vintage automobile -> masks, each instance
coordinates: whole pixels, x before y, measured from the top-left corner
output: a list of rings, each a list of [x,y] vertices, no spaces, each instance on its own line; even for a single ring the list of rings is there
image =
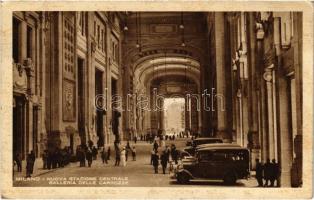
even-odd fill
[[[188,147],[184,148],[184,151],[188,152],[189,154],[193,156],[195,153],[196,148],[200,145],[216,143],[223,143],[223,140],[219,138],[215,138],[206,137],[202,138],[197,138],[190,142],[192,143],[190,145],[189,140],[187,143]]]
[[[225,184],[231,185],[235,184],[238,179],[244,179],[248,178],[250,174],[249,167],[250,166],[249,159],[249,150],[240,146],[231,144],[223,144],[219,145],[214,145],[197,150],[194,158],[183,159],[181,163],[177,168],[174,175],[178,183],[185,184],[194,179],[215,180],[223,180]]]

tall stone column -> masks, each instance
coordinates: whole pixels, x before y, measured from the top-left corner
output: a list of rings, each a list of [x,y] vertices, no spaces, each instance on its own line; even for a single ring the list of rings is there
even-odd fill
[[[266,82],[266,86],[267,98],[266,102],[267,106],[268,120],[267,118],[268,126],[268,143],[269,151],[268,158],[277,160],[277,138],[275,133],[274,124],[274,114],[273,95],[273,72],[272,68],[266,68],[263,76]]]
[[[190,100],[187,98],[185,98],[185,130],[191,131],[190,120],[191,118],[190,105],[189,106]]]
[[[159,126],[161,130],[165,130],[165,128],[164,115],[165,115],[164,108],[165,110],[164,105],[164,101],[162,101],[164,100],[160,101],[160,107],[161,109],[159,113],[159,120],[160,120],[159,122],[160,126]]]
[[[191,129],[193,133],[198,132],[198,124],[199,126],[198,122],[199,118],[198,120],[198,111],[199,113],[198,108],[201,106],[197,105],[201,102],[197,102],[200,100],[195,98],[197,97],[195,96],[191,96]]]
[[[267,124],[267,108],[264,103],[265,101],[266,93],[265,88],[265,84],[264,86],[265,81],[263,77],[264,72],[263,67],[264,69],[263,58],[263,42],[265,33],[264,32],[263,26],[260,22],[255,24],[256,28],[256,41],[257,39],[256,48],[257,49],[256,56],[256,62],[257,68],[256,72],[257,82],[256,88],[257,96],[257,100],[258,122],[259,140],[261,143],[261,159],[264,163],[268,157],[268,153],[267,130],[266,131]]]
[[[39,108],[41,112],[39,112],[40,114],[39,118],[40,122],[39,132],[40,134],[39,140],[40,142],[40,146],[39,151],[40,155],[44,152],[42,152],[47,146],[47,132],[45,123],[46,107],[46,100],[45,102],[46,94],[46,65],[46,55],[45,57],[46,51],[46,41],[47,39],[45,35],[46,33],[46,28],[45,26],[47,22],[46,13],[47,12],[41,12],[40,22],[39,37],[39,52],[40,50],[39,56],[40,54],[39,61],[40,75],[42,78],[39,85],[40,85],[41,103],[40,108]]]
[[[297,134],[294,140],[294,149],[296,157],[295,156],[292,172],[295,176],[293,183],[295,187],[302,185],[303,167],[303,128],[303,121],[302,106],[303,98],[302,93],[303,89],[302,72],[302,66],[303,62],[302,57],[303,53],[302,48],[302,42],[303,44],[302,35],[302,13],[297,13],[293,13],[293,37],[294,59],[295,79],[295,83],[296,103],[296,118]]]
[[[242,12],[241,11],[240,18],[240,39],[241,45],[239,51],[239,74],[241,85],[240,87],[241,91],[241,100],[242,114],[242,128],[243,140],[242,144],[245,148],[246,147],[248,146],[248,142],[249,122],[249,116],[248,109],[249,105],[248,88],[248,71],[247,50],[247,26],[246,13]]]
[[[237,117],[236,126],[237,127],[236,130],[237,130],[236,139],[237,144],[244,146],[244,141],[243,128],[243,124],[242,101],[242,94],[240,89],[238,89],[236,95],[237,95],[236,106],[236,112],[237,114],[236,119]]]
[[[290,113],[289,103],[288,82],[288,78],[284,76],[277,76],[277,82],[279,90],[278,91],[278,102],[277,106],[278,114],[278,119],[279,123],[278,125],[279,131],[279,135],[278,133],[280,144],[280,148],[278,162],[280,163],[281,171],[281,186],[291,187],[291,177],[292,157],[293,159],[292,151],[293,153],[292,146],[292,136],[291,123],[287,114]]]
[[[34,123],[38,123],[33,121],[33,102],[34,92],[35,86],[33,65],[31,61],[32,60],[25,60],[24,64],[25,68],[28,78],[28,84],[27,95],[29,100],[26,105],[27,113],[27,133],[28,137],[27,139],[28,147],[28,151],[33,150],[34,145],[38,145],[37,144],[33,144],[33,140],[34,134],[38,134],[36,133],[34,133],[33,129]]]
[[[251,155],[252,169],[255,169],[256,164],[255,161],[256,158],[260,158],[260,142],[259,138],[260,134],[258,128],[258,84],[256,78],[258,77],[257,70],[258,64],[256,61],[258,60],[256,52],[257,52],[257,45],[256,32],[255,28],[256,28],[254,13],[251,12],[247,14],[249,19],[248,22],[248,29],[249,37],[248,44],[250,48],[248,48],[248,92],[249,106],[248,111],[249,133],[248,132],[249,142],[248,146],[251,150]]]
[[[216,94],[215,98],[216,102],[216,106],[215,111],[217,115],[217,125],[216,129],[217,131],[216,135],[219,137],[224,138],[228,138],[227,127],[227,116],[225,111],[226,105],[225,99],[226,95],[225,64],[225,59],[224,61],[225,53],[225,30],[224,26],[225,24],[224,13],[220,12],[216,12],[218,13],[215,13],[215,43],[216,55],[215,53],[216,61]]]

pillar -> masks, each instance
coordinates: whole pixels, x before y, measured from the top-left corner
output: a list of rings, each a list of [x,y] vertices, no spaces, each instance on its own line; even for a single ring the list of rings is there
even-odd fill
[[[248,86],[248,92],[249,106],[248,111],[249,133],[249,143],[248,145],[251,151],[251,157],[252,169],[255,169],[256,164],[255,161],[256,158],[260,158],[260,142],[259,138],[260,134],[258,128],[258,97],[257,82],[256,77],[258,77],[257,72],[258,71],[257,66],[258,66],[256,53],[257,51],[257,44],[255,27],[255,20],[254,13],[250,12],[252,13],[248,13],[248,38],[249,36],[248,44],[249,48],[248,49],[248,76],[249,74],[248,81],[249,81]]]
[[[185,130],[191,131],[190,120],[191,119],[190,115],[191,115],[189,103],[190,102],[189,98],[185,98]]]
[[[264,32],[262,24],[258,23],[256,23],[256,41],[257,39],[256,46],[256,68],[257,86],[256,84],[257,101],[258,123],[259,140],[261,143],[261,161],[265,162],[268,157],[268,153],[267,132],[266,128],[267,126],[267,112],[266,107],[264,102],[266,101],[265,98],[266,94],[265,93],[265,81],[263,77],[264,70],[263,69],[264,67],[262,57],[263,59],[263,41],[265,33]]]
[[[263,76],[266,82],[266,98],[267,111],[268,133],[268,145],[269,149],[268,158],[271,159],[276,159],[277,161],[277,140],[276,133],[274,128],[274,124],[275,120],[274,119],[274,115],[275,111],[273,101],[274,101],[273,96],[273,89],[274,91],[273,84],[273,69],[271,68],[266,68]]]
[[[227,127],[227,116],[225,110],[226,106],[225,103],[226,103],[224,98],[226,95],[225,64],[225,59],[224,61],[225,53],[225,44],[224,40],[225,38],[225,34],[224,23],[225,25],[224,13],[220,12],[216,12],[218,13],[215,13],[215,43],[216,55],[215,53],[216,60],[216,93],[215,97],[216,105],[215,111],[217,116],[217,124],[216,131],[217,129],[216,136],[219,137],[224,138],[228,138]]]
[[[164,108],[165,110],[164,105],[164,101],[162,101],[164,100],[160,101],[160,106],[161,110],[159,112],[159,130],[160,128],[163,132],[165,129],[165,128],[164,115],[165,115]]]

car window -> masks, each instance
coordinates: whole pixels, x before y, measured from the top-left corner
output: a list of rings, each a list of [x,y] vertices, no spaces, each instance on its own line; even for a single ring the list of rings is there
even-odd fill
[[[228,156],[229,155],[225,152],[214,152],[212,158],[213,161],[223,161],[227,160]]]
[[[212,152],[200,152],[202,153],[198,153],[198,157],[199,161],[206,162],[207,161],[211,161],[212,160],[212,156],[213,156]]]
[[[243,161],[248,159],[248,156],[246,151],[231,151],[227,153],[228,159],[234,161]]]

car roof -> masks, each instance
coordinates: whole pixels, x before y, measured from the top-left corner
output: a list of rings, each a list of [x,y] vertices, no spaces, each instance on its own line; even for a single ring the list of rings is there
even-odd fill
[[[248,152],[248,149],[244,147],[238,146],[233,146],[228,145],[224,146],[217,146],[207,147],[199,149],[198,150],[198,151],[202,151],[217,150],[247,150]]]
[[[220,138],[206,137],[202,137],[204,138],[198,138],[194,139],[194,141],[203,140],[223,140]]]
[[[227,143],[213,143],[209,144],[204,144],[197,146],[197,149],[205,148],[210,147],[241,147],[241,146],[237,144]]]

